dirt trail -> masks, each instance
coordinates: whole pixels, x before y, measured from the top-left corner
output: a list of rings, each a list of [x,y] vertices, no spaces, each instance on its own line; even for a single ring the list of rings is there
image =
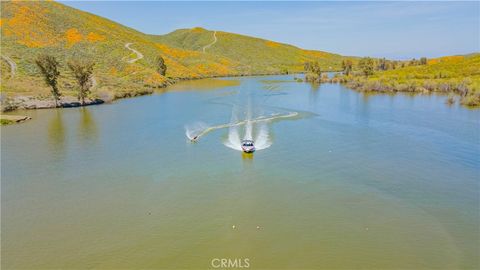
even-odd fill
[[[211,43],[203,47],[203,53],[205,53],[205,50],[215,44],[217,41],[216,32],[218,31],[214,31],[213,38],[214,36],[214,41]]]
[[[133,43],[127,43],[125,44],[125,48],[126,48],[131,51],[135,53],[137,56],[137,57],[133,59],[127,60],[128,63],[133,63],[143,58],[144,57],[142,53],[130,47]]]
[[[2,59],[6,61],[10,66],[10,71],[11,77],[12,79],[15,75],[16,70],[17,66],[15,62],[10,58],[8,56],[2,55]]]

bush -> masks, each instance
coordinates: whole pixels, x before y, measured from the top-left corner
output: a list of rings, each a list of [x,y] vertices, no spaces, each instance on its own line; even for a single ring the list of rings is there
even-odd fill
[[[320,76],[318,74],[310,72],[308,72],[305,76],[305,80],[306,82],[310,82],[319,83],[320,81]]]
[[[462,105],[474,107],[475,106],[480,106],[480,93],[476,92],[478,93],[470,93],[467,95],[461,98],[460,102]]]
[[[13,122],[15,121],[4,119],[0,119],[0,125],[7,125],[15,123]]]
[[[449,105],[453,105],[455,102],[455,96],[453,94],[449,94],[448,98],[446,100],[446,104]]]

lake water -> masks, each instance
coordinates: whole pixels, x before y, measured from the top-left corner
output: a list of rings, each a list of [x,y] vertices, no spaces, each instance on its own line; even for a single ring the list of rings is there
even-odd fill
[[[445,104],[446,97],[435,95],[364,95],[335,84],[314,85],[293,82],[293,75],[232,78],[184,82],[155,94],[93,107],[21,112],[34,117],[28,122],[1,128],[1,151],[2,269],[27,268],[47,269],[90,268],[112,269],[127,268],[213,268],[212,259],[249,260],[250,269],[280,268],[287,269],[461,269],[479,267],[480,111]],[[227,146],[233,128],[227,124],[264,117],[271,120],[252,123],[254,140],[261,132],[270,146],[249,156]],[[185,138],[185,127],[193,131],[224,124],[228,127],[208,131],[194,143]],[[235,128],[241,139],[247,130],[244,124]]]

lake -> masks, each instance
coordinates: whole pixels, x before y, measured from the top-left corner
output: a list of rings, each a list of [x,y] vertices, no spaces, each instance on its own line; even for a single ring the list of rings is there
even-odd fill
[[[480,110],[445,105],[446,95],[369,95],[356,92],[336,84],[313,85],[294,82],[293,75],[198,80],[183,82],[149,96],[126,99],[100,106],[20,112],[34,118],[26,123],[1,127],[1,151],[2,269],[23,268],[99,268],[103,269],[136,268],[215,268],[221,258],[243,263],[247,258],[251,269],[279,268],[288,269],[461,269],[479,267]],[[252,155],[244,154],[231,145],[232,140],[241,139],[248,134],[264,146]],[[186,138],[186,134],[201,134],[195,143]]]

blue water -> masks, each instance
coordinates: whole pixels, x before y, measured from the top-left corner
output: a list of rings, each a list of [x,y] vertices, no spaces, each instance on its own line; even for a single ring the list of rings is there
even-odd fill
[[[11,268],[210,268],[213,258],[249,258],[251,268],[400,269],[461,269],[479,267],[480,111],[445,104],[446,97],[438,95],[365,95],[336,84],[313,85],[293,82],[293,75],[278,76],[227,78],[238,83],[219,88],[214,80],[186,82],[152,95],[122,100],[111,104],[81,108],[20,112],[32,116],[33,120],[22,124],[2,127],[1,171],[2,181],[2,267]],[[229,128],[216,129],[193,143],[185,137],[185,127],[200,122],[213,126],[231,123],[233,107],[241,119],[250,108],[254,117],[276,113],[298,112],[298,117],[277,120],[267,123],[271,147],[247,156],[224,145]]]

